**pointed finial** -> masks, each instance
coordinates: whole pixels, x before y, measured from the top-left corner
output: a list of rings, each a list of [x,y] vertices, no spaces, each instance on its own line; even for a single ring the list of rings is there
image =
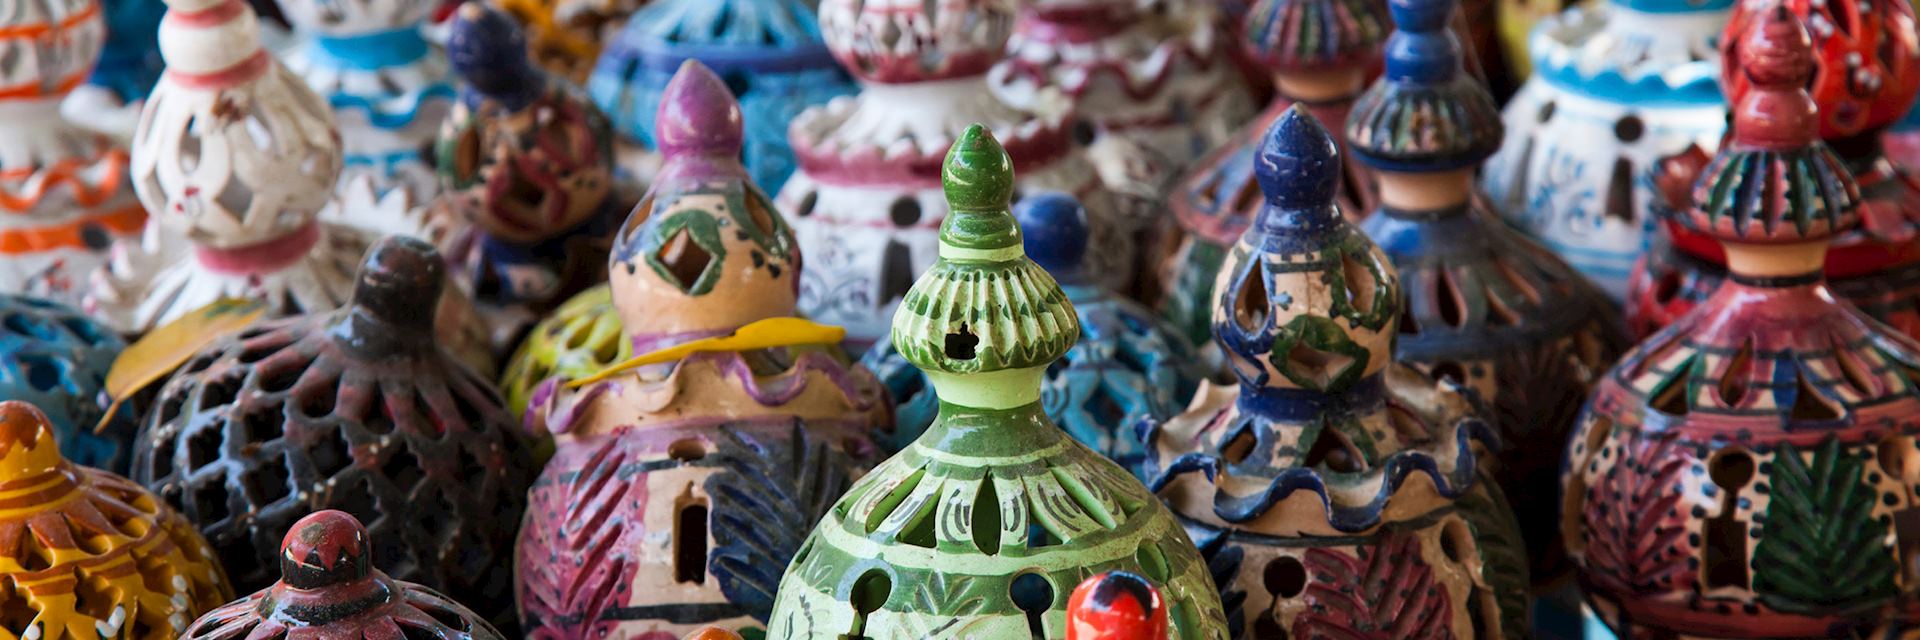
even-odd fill
[[[1741,35],[1738,70],[1749,82],[1750,89],[1735,103],[1732,128],[1737,142],[1772,149],[1789,149],[1805,147],[1817,139],[1819,122],[1816,104],[1804,88],[1812,76],[1815,64],[1810,36],[1797,18],[1783,5],[1777,5]]]
[[[1741,73],[1750,86],[1734,104],[1730,138],[1701,173],[1692,193],[1692,207],[1672,214],[1681,226],[1730,242],[1746,244],[1799,243],[1828,238],[1859,226],[1859,188],[1851,172],[1818,136],[1821,116],[1804,86],[1814,67],[1812,42],[1802,22],[1781,5],[1748,22],[1738,42],[1740,65],[1726,71]]]
[[[546,83],[545,74],[533,66],[529,57],[526,36],[522,27],[510,17],[475,0],[470,0],[456,9],[446,48],[454,69],[470,86],[463,97],[469,107],[478,107],[482,100],[491,99],[517,112],[542,94]]]
[[[893,343],[907,361],[928,372],[943,401],[979,408],[1011,408],[1037,401],[1043,368],[1065,354],[1080,335],[1079,318],[1056,281],[1024,254],[1020,230],[1008,208],[1014,181],[1012,160],[986,127],[977,124],[968,128],[950,148],[942,171],[951,211],[941,225],[939,258],[910,289],[896,312],[893,325]],[[968,375],[1018,370],[1031,378],[973,377]]]
[[[351,303],[352,307],[370,314],[396,327],[431,331],[434,325],[435,303],[440,299],[445,280],[443,260],[433,245],[411,236],[393,235],[383,239],[369,250],[361,265]]]
[[[280,556],[281,582],[285,586],[307,591],[349,585],[364,581],[373,575],[370,543],[367,530],[359,521],[349,514],[335,510],[325,510],[307,516],[296,522],[283,539]]]
[[[1461,45],[1447,25],[1455,7],[1455,0],[1389,0],[1397,30],[1387,40],[1385,72],[1356,103],[1345,126],[1350,149],[1363,162],[1385,172],[1449,172],[1473,167],[1492,155],[1500,146],[1503,128],[1499,110],[1487,88],[1465,71]]]
[[[166,0],[169,10],[162,20],[159,33],[159,48],[168,73],[184,84],[210,91],[215,91],[241,85],[260,77],[272,67],[272,57],[261,47],[258,19],[251,7],[241,0]]]
[[[1338,147],[1325,127],[1300,104],[1295,104],[1269,128],[1257,153],[1255,168],[1256,178],[1269,203],[1284,209],[1330,207],[1341,175]]]
[[[697,156],[730,160],[732,165],[738,167],[744,139],[743,115],[735,98],[723,80],[698,60],[684,61],[665,89],[657,113],[656,142],[667,163],[671,164],[682,157]],[[737,177],[745,178],[744,167],[740,167]]]
[[[1011,157],[984,125],[976,123],[968,127],[949,149],[943,168],[942,183],[952,211],[941,229],[942,255],[946,255],[948,246],[972,250],[1014,249],[1014,255],[1006,259],[1019,258],[1021,243],[1018,227],[1007,210],[1013,193],[1014,175]]]
[[[1066,640],[1167,640],[1169,632],[1168,615],[1159,591],[1142,576],[1126,572],[1111,572],[1091,577],[1076,587],[1068,602]]]
[[[49,419],[40,409],[25,401],[11,400],[0,403],[0,483],[42,476],[58,469],[63,462]]]
[[[1034,262],[1054,276],[1058,281],[1069,284],[1080,284],[1086,281],[1081,269],[1088,247],[1090,231],[1082,204],[1070,194],[1055,192],[1044,192],[1027,197],[1015,206],[1014,213],[1024,240],[1023,246],[1027,254]]]
[[[1915,9],[1908,0],[1851,0],[1843,3],[1826,0],[1756,0],[1736,3],[1719,38],[1723,85],[1727,103],[1736,106],[1748,92],[1757,89],[1742,68],[1750,62],[1743,50],[1753,23],[1778,21],[1777,14],[1786,15],[1812,33],[1814,47],[1806,60],[1805,88],[1818,107],[1819,136],[1836,143],[1851,137],[1870,141],[1905,115],[1920,94],[1920,40],[1915,37]]]

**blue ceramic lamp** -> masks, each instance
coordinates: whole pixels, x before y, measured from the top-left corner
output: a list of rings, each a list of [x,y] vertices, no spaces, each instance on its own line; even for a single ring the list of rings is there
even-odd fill
[[[1543,247],[1503,224],[1473,186],[1473,172],[1499,145],[1503,127],[1489,90],[1464,71],[1460,44],[1446,28],[1454,0],[1392,0],[1390,7],[1398,30],[1387,40],[1385,73],[1357,103],[1345,126],[1348,149],[1373,169],[1380,183],[1380,206],[1360,225],[1393,261],[1405,283],[1406,306],[1398,330],[1395,356],[1431,374],[1475,389],[1491,406],[1490,418],[1502,435],[1496,457],[1497,478],[1522,515],[1536,579],[1546,581],[1567,570],[1557,547],[1557,503],[1552,492],[1539,490],[1557,479],[1558,457],[1541,453],[1561,450],[1594,377],[1627,346],[1620,318],[1602,292]]]
[[[634,14],[602,54],[587,87],[594,101],[611,117],[617,130],[626,138],[646,148],[655,148],[654,116],[667,83],[685,60],[698,60],[726,80],[744,113],[747,136],[743,159],[756,183],[776,194],[795,169],[795,158],[787,139],[787,125],[806,108],[857,91],[823,43],[812,6],[800,0],[665,0],[653,3]]]
[[[32,297],[0,294],[0,400],[18,400],[30,403],[45,413],[66,458],[76,463],[125,474],[136,426],[130,407],[125,409],[101,431],[94,430],[105,414],[104,388],[107,372],[126,344],[114,331],[72,308]]]

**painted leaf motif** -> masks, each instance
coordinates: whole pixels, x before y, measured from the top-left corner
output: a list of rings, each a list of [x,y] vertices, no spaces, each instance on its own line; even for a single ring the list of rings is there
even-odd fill
[[[707,458],[723,471],[710,476],[704,486],[713,500],[710,529],[716,545],[710,554],[709,567],[726,598],[763,623],[770,617],[781,576],[813,527],[851,485],[849,470],[854,466],[847,456],[823,440],[812,438],[803,424],[796,419],[787,439],[763,442],[721,426],[714,453]]]
[[[1451,639],[1452,613],[1448,593],[1434,580],[1432,568],[1422,560],[1419,539],[1410,533],[1395,533],[1382,537],[1375,546],[1360,546],[1358,557],[1320,547],[1306,551],[1304,564],[1313,579],[1304,593],[1308,605],[1293,621],[1292,637],[1305,639],[1361,640]]]
[[[621,541],[628,529],[625,523],[638,520],[647,503],[644,476],[622,477],[620,471],[629,459],[617,439],[609,439],[587,457],[573,482],[544,482],[529,492],[529,509],[519,541],[519,594],[529,639],[540,640],[598,635],[611,632],[618,622],[602,620],[603,614],[622,605],[626,597],[621,587],[630,580],[634,568]],[[564,460],[555,460],[556,468],[563,468]]]
[[[1238,588],[1238,576],[1244,561],[1244,549],[1230,543],[1225,532],[1218,532],[1210,539],[1195,535],[1195,539],[1199,541],[1199,549],[1215,585],[1218,584],[1231,640],[1240,640],[1248,636],[1245,609],[1248,593]],[[1201,531],[1189,531],[1196,534]]]
[[[1490,482],[1482,475],[1480,488],[1463,495],[1457,504],[1459,511],[1471,527],[1482,562],[1481,578],[1492,592],[1500,610],[1500,625],[1505,638],[1524,638],[1530,635],[1528,590],[1529,585],[1528,557],[1524,552],[1526,543],[1519,535],[1519,525],[1496,483]]]
[[[1635,434],[1621,448],[1620,459],[1589,492],[1584,518],[1587,547],[1585,553],[1587,575],[1617,592],[1665,591],[1693,584],[1696,572],[1683,561],[1696,555],[1680,546],[1688,546],[1686,524],[1679,511],[1679,476],[1688,466],[1687,458],[1674,451],[1675,437],[1668,435],[1647,437]]]
[[[1565,446],[1587,398],[1589,382],[1581,377],[1578,359],[1567,350],[1572,341],[1564,341],[1534,349],[1514,349],[1498,357],[1492,365],[1497,393],[1491,403],[1502,452],[1531,451],[1558,451]],[[1511,503],[1523,529],[1529,557],[1542,561],[1534,570],[1550,573],[1566,568],[1564,552],[1559,549],[1559,499],[1558,492],[1529,490],[1534,487],[1551,487],[1558,482],[1560,459],[1552,455],[1502,455],[1495,477],[1509,497],[1519,501]]]
[[[1863,460],[1843,450],[1837,437],[1829,437],[1806,459],[1792,444],[1781,444],[1772,463],[1772,499],[1767,510],[1764,533],[1754,550],[1754,590],[1773,608],[1785,611],[1808,612],[1837,607],[1847,608],[1892,597],[1895,592],[1894,573],[1897,562],[1892,549],[1886,543],[1887,527],[1874,520],[1873,510],[1877,499],[1876,491],[1862,482]]]

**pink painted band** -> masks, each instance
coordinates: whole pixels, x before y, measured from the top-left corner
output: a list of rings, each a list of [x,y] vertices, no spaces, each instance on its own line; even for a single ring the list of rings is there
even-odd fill
[[[273,59],[265,50],[259,50],[249,58],[224,69],[208,73],[192,73],[171,69],[165,73],[176,83],[186,88],[200,90],[218,90],[233,87],[256,79],[263,75],[271,68]]]
[[[205,247],[196,247],[196,257],[201,265],[212,271],[227,274],[249,275],[275,271],[292,264],[308,254],[321,238],[321,229],[318,222],[314,221],[287,235],[253,245],[224,249]]]

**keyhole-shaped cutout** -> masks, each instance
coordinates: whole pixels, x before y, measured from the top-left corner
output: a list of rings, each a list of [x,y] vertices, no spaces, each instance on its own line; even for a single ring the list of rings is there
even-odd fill
[[[675,581],[679,583],[704,584],[707,573],[709,507],[704,499],[695,498],[684,502],[678,508],[673,533]]]
[[[980,339],[972,333],[968,325],[963,322],[958,331],[946,335],[944,340],[943,351],[947,358],[955,360],[969,361],[977,358],[977,347]]]
[[[1748,524],[1738,519],[1740,493],[1754,475],[1755,463],[1750,453],[1743,449],[1735,447],[1718,450],[1708,461],[1710,479],[1720,491],[1720,511],[1705,522],[1705,558],[1703,576],[1707,590],[1722,587],[1748,588],[1749,574],[1747,547],[1748,541]]]
[[[1054,591],[1051,584],[1042,575],[1035,573],[1027,573],[1016,578],[1010,586],[1010,596],[1016,605],[1025,615],[1031,637],[1035,639],[1043,639],[1048,637],[1045,627],[1045,618],[1052,605],[1054,598]]]
[[[848,633],[841,635],[839,640],[869,640],[865,633],[869,616],[884,606],[890,596],[892,585],[890,577],[881,569],[876,568],[869,570],[856,581],[849,598],[849,603],[853,606],[855,615]]]
[[[908,246],[897,241],[889,241],[883,251],[878,299],[883,305],[890,305],[904,297],[914,284],[915,272],[912,262],[912,253]]]

